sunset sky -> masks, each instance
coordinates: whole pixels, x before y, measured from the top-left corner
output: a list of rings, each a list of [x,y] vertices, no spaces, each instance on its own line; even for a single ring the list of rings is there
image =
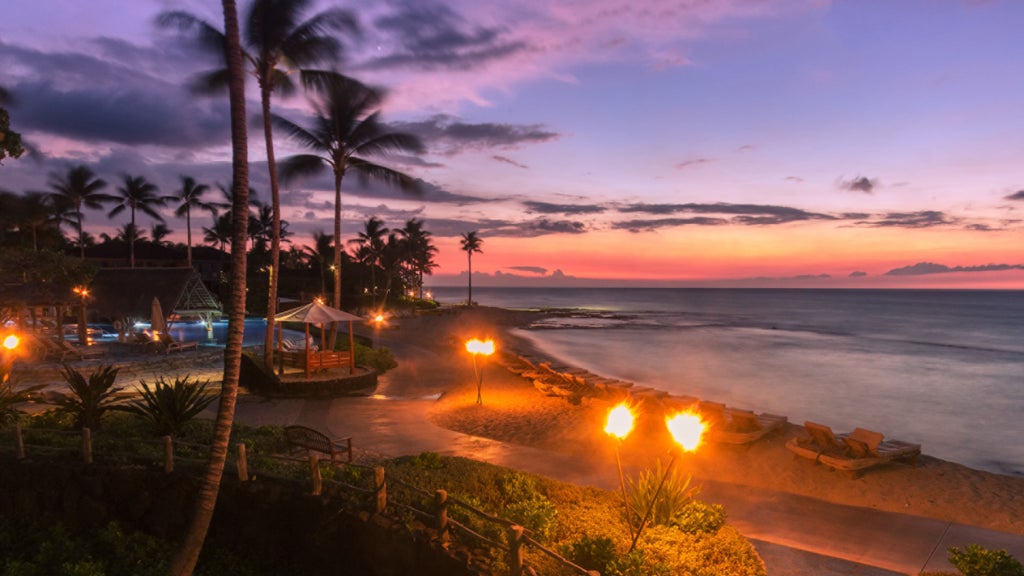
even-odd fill
[[[425,192],[416,198],[376,186],[365,190],[351,175],[343,185],[343,237],[352,239],[371,215],[398,229],[410,218],[422,218],[440,250],[432,285],[465,283],[466,254],[458,249],[458,235],[475,229],[484,241],[482,254],[473,255],[474,284],[1024,288],[1024,80],[1023,1],[638,0],[409,0],[316,4],[351,8],[363,26],[362,38],[350,38],[343,72],[389,91],[383,118],[396,129],[421,135],[429,151],[420,157],[382,160],[421,179]],[[0,188],[18,192],[46,189],[49,175],[84,162],[115,187],[122,172],[146,176],[170,195],[183,173],[207,183],[228,183],[230,154],[226,98],[191,96],[185,84],[215,63],[188,45],[187,37],[155,27],[154,16],[166,9],[185,9],[223,27],[220,3],[212,0],[10,0],[0,20],[0,83],[17,98],[10,110],[12,127],[40,152],[40,159],[6,159],[0,170]],[[283,212],[297,243],[308,243],[313,231],[331,232],[333,184],[327,178],[290,183],[282,188]],[[254,125],[249,131],[252,186],[269,201],[262,132]],[[303,124],[309,111],[302,95],[273,101],[277,112]],[[124,224],[87,212],[85,230],[96,235]],[[280,133],[276,152],[279,159],[300,151]],[[185,224],[168,213],[168,224],[183,241]],[[255,83],[248,92],[250,116],[259,112]]]

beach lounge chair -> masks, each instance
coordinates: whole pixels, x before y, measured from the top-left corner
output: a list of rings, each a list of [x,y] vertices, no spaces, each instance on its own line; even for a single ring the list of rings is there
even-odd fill
[[[304,352],[305,350],[304,342],[299,342],[286,338],[281,338],[281,348],[286,351],[293,352]],[[310,340],[310,352],[316,352],[319,350],[318,346]]]
[[[799,456],[820,462],[834,469],[851,472],[855,475],[865,469],[896,460],[909,460],[914,466],[921,451],[921,445],[897,440],[885,440],[883,434],[857,427],[852,433],[836,435],[828,426],[806,421],[804,426],[808,433],[808,437],[797,436],[789,440],[786,445],[787,449]]]
[[[84,360],[88,358],[97,358],[102,356],[106,353],[102,350],[95,348],[76,346],[65,340],[55,342],[60,352],[60,360],[63,362],[70,358],[76,358],[80,360]]]
[[[168,333],[165,332],[160,334],[160,343],[163,345],[165,353],[169,354],[170,352],[175,351],[196,350],[194,351],[198,352],[199,341],[190,341],[180,342],[176,340]]]
[[[702,401],[698,404],[701,416],[708,425],[707,437],[709,441],[728,444],[742,445],[752,443],[776,431],[783,429],[788,420],[786,416],[777,415],[766,413],[756,414],[751,411],[732,408],[727,408],[721,403]]]

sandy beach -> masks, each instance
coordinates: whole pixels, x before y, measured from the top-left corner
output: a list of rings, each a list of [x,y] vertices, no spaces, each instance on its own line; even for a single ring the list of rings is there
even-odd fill
[[[438,426],[476,436],[563,453],[581,454],[606,462],[614,462],[613,441],[602,431],[607,412],[619,399],[605,395],[585,395],[578,403],[541,393],[530,379],[509,370],[524,356],[536,362],[544,359],[544,352],[510,333],[511,328],[527,325],[536,313],[483,308],[440,314],[395,318],[379,337],[382,344],[392,349],[401,366],[381,377],[377,394],[398,398],[440,397],[428,409],[428,418]],[[931,518],[1024,535],[1024,479],[981,471],[928,456],[927,444],[916,465],[893,463],[874,468],[855,478],[793,455],[785,447],[785,441],[803,430],[791,422],[783,433],[766,437],[746,447],[704,443],[698,451],[679,458],[696,479],[755,487],[801,495],[830,502]],[[119,384],[129,386],[140,379],[189,375],[217,381],[222,369],[222,351],[216,348],[161,356],[120,353],[115,347],[108,357],[72,364],[83,371],[105,362],[123,366]],[[661,418],[665,407],[649,391],[634,398],[640,413],[636,430],[620,446],[624,465],[633,470],[651,466],[657,458],[666,458],[672,445]],[[484,376],[481,405],[476,404],[476,379],[464,341],[477,336],[495,339],[499,353],[481,363]],[[50,383],[53,390],[60,387],[58,367],[52,364],[18,369],[22,384]]]

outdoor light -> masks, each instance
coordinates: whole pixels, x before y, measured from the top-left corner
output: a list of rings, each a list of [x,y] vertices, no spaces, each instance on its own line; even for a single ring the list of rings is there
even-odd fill
[[[492,355],[495,351],[495,345],[493,340],[486,340],[472,339],[467,341],[465,345],[468,352],[472,353],[474,371],[477,381],[477,391],[478,391],[476,403],[482,405],[482,382],[483,376],[482,367],[479,367],[477,357],[482,355],[485,357]]]
[[[620,486],[624,504],[627,522],[631,537],[634,533],[632,522],[632,515],[626,491],[624,477],[621,462],[619,447],[624,439],[629,435],[633,428],[634,422],[634,415],[625,401],[610,409],[604,431],[617,439],[615,443],[615,453],[620,482]]]
[[[666,418],[666,425],[675,442],[686,452],[695,451],[700,444],[701,438],[706,426],[697,413],[690,411],[685,411]],[[654,495],[650,502],[633,539],[629,552],[633,551],[642,531],[646,524],[668,476],[671,472],[675,463],[677,454],[673,451],[671,460],[665,470]]]
[[[11,351],[15,350],[18,346],[20,342],[20,338],[14,334],[10,334],[3,339],[3,346],[6,350]]]

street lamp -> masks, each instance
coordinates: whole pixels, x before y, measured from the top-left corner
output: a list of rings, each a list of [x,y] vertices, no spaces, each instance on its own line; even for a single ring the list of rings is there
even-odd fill
[[[375,334],[374,343],[374,347],[379,349],[379,341],[380,331],[384,322],[385,318],[382,313],[378,312],[371,320],[374,325],[374,336]]]
[[[690,411],[683,411],[670,417],[666,416],[666,425],[675,442],[686,452],[695,451],[699,445],[706,426],[697,413]],[[653,497],[648,504],[648,507],[633,538],[629,551],[632,552],[648,520],[665,482],[671,472],[677,456],[677,452],[673,451],[671,460],[665,470]]]
[[[468,352],[472,353],[474,371],[477,381],[477,398],[476,402],[478,405],[482,404],[482,384],[483,376],[482,367],[479,367],[477,357],[482,355],[485,357],[492,355],[495,351],[495,345],[493,340],[486,340],[472,339],[467,341],[465,345]]]
[[[625,438],[630,434],[634,425],[634,415],[625,401],[612,408],[609,412],[605,429],[606,433],[616,438],[615,445],[615,454],[626,517],[631,537],[635,534],[632,523],[632,515],[626,491],[620,455],[620,447]]]

